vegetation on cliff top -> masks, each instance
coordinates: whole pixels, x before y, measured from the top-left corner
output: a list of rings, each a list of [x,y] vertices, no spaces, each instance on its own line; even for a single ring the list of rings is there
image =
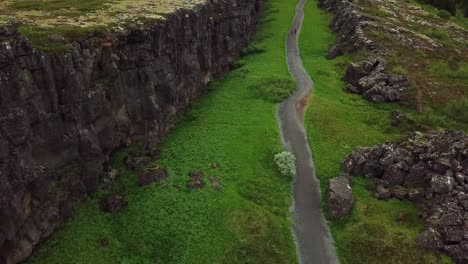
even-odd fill
[[[0,27],[7,22],[15,21],[21,23],[20,32],[30,40],[37,49],[47,52],[65,52],[69,50],[64,43],[72,42],[78,38],[122,29],[130,27],[139,26],[162,19],[180,9],[193,9],[207,2],[206,0],[175,0],[171,1],[155,0],[72,0],[8,0],[0,2]],[[51,39],[52,35],[58,35],[64,38],[63,42]]]
[[[272,157],[282,149],[276,118],[276,97],[264,99],[257,89],[266,83],[272,85],[279,80],[285,90],[276,93],[283,97],[295,87],[283,84],[290,82],[284,55],[284,40],[294,13],[295,1],[270,0],[257,36],[245,56],[234,65],[234,69],[223,78],[210,86],[211,91],[192,107],[161,145],[162,157],[149,165],[166,167],[170,176],[160,183],[141,188],[137,186],[137,176],[122,164],[128,150],[123,148],[114,155],[113,167],[118,169],[123,193],[128,202],[128,207],[116,215],[111,215],[98,211],[98,200],[104,193],[100,193],[77,207],[76,215],[39,248],[29,263],[191,263],[266,263],[297,263],[296,252],[292,236],[289,207],[291,203],[291,178],[280,176]],[[192,169],[203,171],[207,185],[200,190],[188,190],[186,186]],[[215,175],[222,186],[222,190],[213,190],[208,183],[209,175]],[[212,163],[220,164],[218,168],[212,168]]]

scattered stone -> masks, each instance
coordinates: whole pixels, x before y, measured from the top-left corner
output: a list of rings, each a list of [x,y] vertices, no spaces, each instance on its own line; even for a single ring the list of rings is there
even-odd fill
[[[203,173],[202,171],[193,171],[188,175],[190,175],[190,179],[188,183],[187,184],[187,188],[192,189],[200,189],[204,186]]]
[[[143,148],[133,149],[129,151],[127,156],[125,160],[125,163],[128,169],[135,171],[141,169],[149,163],[159,158],[160,156],[160,151],[158,147],[156,146],[147,146]]]
[[[411,189],[408,193],[408,200],[415,202],[420,200],[424,198],[424,192],[421,187],[416,189]]]
[[[372,56],[366,60],[359,63],[352,63],[347,70],[344,78],[349,84],[346,89],[353,93],[362,94],[365,98],[374,103],[391,102],[399,101],[401,97],[401,92],[407,89],[408,83],[407,79],[403,76],[392,74],[388,74],[384,72],[387,66],[387,62],[382,57],[376,56]],[[397,112],[393,117],[396,119],[403,119],[401,112]],[[400,120],[394,120],[396,126]]]
[[[397,186],[392,187],[392,196],[398,199],[402,200],[407,198],[408,194],[408,190],[405,188],[401,186],[397,185]]]
[[[443,176],[442,175],[434,174],[431,178],[431,187],[434,192],[439,193],[448,193],[452,191],[454,187],[455,183],[452,177],[447,175]]]
[[[328,201],[327,199],[328,205],[328,211],[330,216],[336,218],[340,218],[346,216],[349,212],[354,204],[354,200],[349,182],[350,176],[348,175],[341,175],[329,180]]]
[[[216,176],[210,176],[209,179],[210,180],[212,189],[217,191],[218,190],[222,189],[222,185],[219,182]]]
[[[100,239],[99,241],[99,245],[102,247],[108,247],[110,243],[109,242],[107,239]]]
[[[400,212],[396,219],[397,222],[399,223],[403,223],[408,221],[408,213],[404,211],[403,211],[401,212]]]
[[[444,241],[450,243],[457,243],[461,242],[464,238],[464,236],[465,232],[461,229],[457,228],[447,228],[444,233]]]
[[[108,173],[108,177],[113,183],[117,178],[118,174],[118,170],[116,169],[111,169]]]
[[[139,186],[146,186],[151,184],[155,182],[158,182],[168,177],[167,171],[164,169],[157,167],[155,168],[148,168],[144,170],[144,171],[140,173],[138,182]]]
[[[219,166],[219,163],[211,163],[210,166],[211,168],[215,169],[219,168],[220,164]]]
[[[132,157],[130,156],[125,159],[125,165],[126,165],[128,169],[135,171],[140,169],[146,165],[150,162],[151,162],[151,158],[146,156],[140,157]]]
[[[381,199],[386,200],[391,198],[391,194],[390,190],[386,188],[381,185],[379,185],[376,190],[375,196],[377,199]]]
[[[48,36],[48,39],[53,42],[58,42],[62,43],[66,42],[65,36],[64,38],[62,35],[57,34],[53,34]]]
[[[468,254],[461,254],[463,248],[468,248],[468,220],[468,186],[464,171],[468,171],[468,164],[464,154],[468,145],[468,136],[464,133],[449,130],[443,133],[422,134],[418,132],[411,135],[406,141],[399,143],[383,144],[369,149],[357,149],[341,163],[344,171],[352,175],[365,175],[374,179],[377,184],[375,197],[379,199],[387,199],[391,197],[415,202],[420,209],[426,229],[417,239],[418,246],[438,252],[444,252],[461,263],[468,262]]]
[[[116,213],[120,211],[128,205],[128,203],[121,195],[117,194],[113,194],[101,200],[100,205],[101,210],[112,214]]]
[[[418,236],[416,240],[417,245],[421,247],[422,248],[429,250],[433,250],[437,251],[443,247],[443,243],[441,239],[441,235],[434,229],[432,228],[428,228],[420,234]]]

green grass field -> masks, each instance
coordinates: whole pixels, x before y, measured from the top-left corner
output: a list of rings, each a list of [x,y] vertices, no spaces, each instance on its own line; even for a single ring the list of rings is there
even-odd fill
[[[69,221],[41,246],[29,263],[139,263],[201,263],[282,263],[289,264],[297,262],[295,246],[293,241],[289,208],[291,204],[291,179],[280,176],[273,162],[273,156],[282,149],[276,118],[277,101],[294,89],[285,64],[284,40],[294,13],[295,1],[283,0],[269,0],[256,38],[246,53],[251,53],[238,61],[235,69],[211,85],[211,91],[192,107],[162,144],[162,159],[153,162],[150,166],[159,165],[168,169],[169,178],[158,184],[142,188],[137,187],[137,176],[125,169],[123,162],[127,149],[118,150],[113,159],[113,166],[119,170],[122,184],[126,190],[124,194],[129,203],[129,207],[115,216],[98,211],[98,203],[101,193],[79,205],[73,218]],[[207,184],[202,190],[187,190],[190,170],[203,170]],[[223,187],[220,191],[211,190],[208,179],[209,175],[216,175]],[[220,167],[216,169],[210,168],[210,163],[219,163]],[[110,241],[108,246],[100,246],[102,239]],[[265,99],[261,97],[266,93],[275,94]],[[277,81],[281,86],[272,86]]]
[[[315,90],[307,110],[305,123],[315,160],[317,175],[321,181],[322,192],[325,198],[328,179],[341,174],[340,163],[354,148],[361,146],[369,146],[387,141],[397,140],[403,136],[402,132],[390,126],[390,111],[399,106],[390,104],[376,106],[366,101],[358,95],[347,94],[344,90],[345,84],[342,80],[345,67],[351,59],[351,55],[342,56],[334,60],[325,60],[329,45],[335,41],[328,27],[331,17],[320,10],[317,6],[317,0],[310,0],[306,6],[304,23],[300,41],[301,52],[304,65],[315,82]],[[330,220],[330,226],[341,263],[437,263],[437,257],[418,248],[414,242],[415,237],[422,229],[417,210],[412,204],[393,199],[387,202],[379,201],[371,195],[372,183],[366,179],[354,177],[351,183],[356,203],[349,217],[343,220]],[[443,263],[449,262],[448,258],[442,258]]]

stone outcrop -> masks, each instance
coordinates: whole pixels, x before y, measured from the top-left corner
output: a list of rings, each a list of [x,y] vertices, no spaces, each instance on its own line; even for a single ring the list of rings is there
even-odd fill
[[[403,76],[395,74],[384,73],[388,63],[381,57],[371,57],[364,61],[357,63],[353,63],[348,67],[344,80],[349,83],[346,89],[350,92],[363,95],[366,99],[374,103],[389,102],[399,101],[401,97],[401,92],[405,90],[408,85],[407,79]]]
[[[34,49],[29,41],[18,32],[17,26],[11,24],[0,30],[0,263],[17,263],[26,259],[38,243],[47,237],[66,218],[71,216],[73,202],[82,199],[96,188],[100,176],[111,152],[122,144],[138,140],[157,143],[172,128],[178,115],[186,110],[190,103],[207,91],[207,83],[214,77],[228,70],[230,64],[241,52],[256,29],[261,0],[222,1],[214,0],[195,10],[179,10],[162,21],[104,36],[98,35],[68,43],[69,53],[49,54]]]
[[[415,202],[422,209],[422,216],[426,229],[417,239],[418,245],[431,250],[445,253],[453,258],[458,263],[468,263],[468,140],[468,136],[462,132],[447,131],[443,133],[438,133],[426,135],[416,132],[405,142],[379,145],[373,148],[355,150],[342,164],[343,169],[349,174],[370,177],[376,180],[378,186],[376,190],[376,197],[380,199],[398,198]]]
[[[386,61],[381,57],[382,51],[378,51],[378,46],[374,44],[372,40],[365,36],[364,29],[367,27],[372,28],[376,27],[372,17],[359,12],[354,4],[347,0],[321,0],[318,6],[333,13],[334,17],[331,23],[331,27],[337,34],[336,43],[329,49],[328,58],[332,59],[347,52],[355,52],[361,50],[368,50],[372,55],[364,61],[351,64],[348,68],[344,79],[349,83],[346,89],[350,92],[363,95],[366,99],[374,103],[391,102],[399,101],[401,98],[401,92],[407,88],[408,82],[404,76],[385,72],[387,65]]]
[[[334,14],[334,16],[330,26],[337,34],[336,43],[329,49],[328,58],[332,59],[345,53],[346,52],[354,52],[362,49],[375,50],[375,45],[371,40],[365,36],[363,29],[369,22],[370,18],[365,16],[357,11],[355,6],[349,0],[319,0],[319,7],[328,11]]]
[[[340,218],[346,216],[354,205],[354,200],[351,188],[349,182],[350,176],[345,174],[329,180],[328,198],[327,200],[328,212],[331,217],[336,218]]]

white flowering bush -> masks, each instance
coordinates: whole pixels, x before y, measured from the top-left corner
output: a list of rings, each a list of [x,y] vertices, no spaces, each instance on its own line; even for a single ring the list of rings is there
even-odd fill
[[[281,174],[284,176],[292,177],[296,175],[295,158],[293,154],[287,151],[282,151],[284,152],[279,153],[274,156],[274,160]]]

